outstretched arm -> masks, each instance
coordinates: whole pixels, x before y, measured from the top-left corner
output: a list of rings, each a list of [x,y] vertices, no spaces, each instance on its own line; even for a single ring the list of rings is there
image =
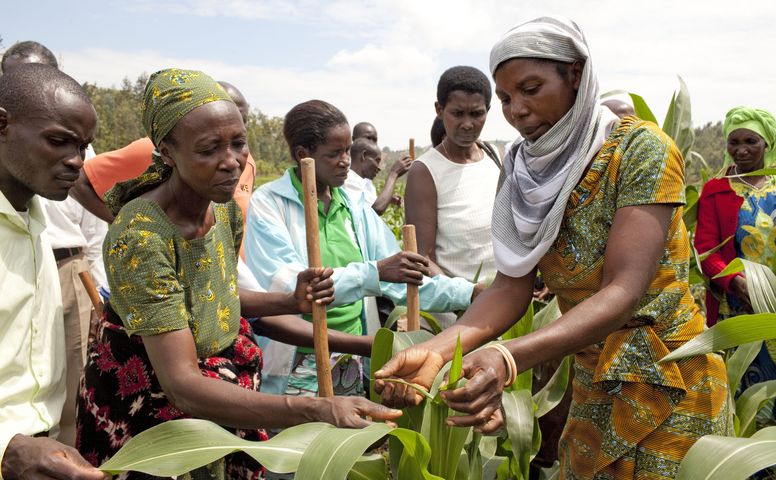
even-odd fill
[[[89,212],[106,222],[112,223],[115,217],[95,191],[87,175],[82,168],[79,178],[68,194],[77,201]]]
[[[378,215],[382,215],[391,203],[396,203],[394,192],[397,180],[402,176],[407,173],[412,162],[412,160],[409,156],[405,156],[393,164],[391,170],[388,175],[383,188],[372,206],[374,210]]]

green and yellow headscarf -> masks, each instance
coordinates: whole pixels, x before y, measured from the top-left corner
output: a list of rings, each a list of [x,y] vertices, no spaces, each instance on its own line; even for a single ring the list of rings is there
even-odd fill
[[[142,123],[147,134],[157,148],[160,143],[182,118],[196,108],[210,102],[223,100],[233,102],[226,91],[215,81],[203,72],[173,68],[159,71],[151,75],[145,89],[142,111]],[[159,185],[168,179],[172,171],[171,167],[164,164],[160,155],[155,150],[152,163],[146,171],[138,177],[118,184],[105,194],[104,199],[106,204],[115,215],[126,203]]]
[[[747,107],[743,106],[732,108],[726,115],[723,127],[724,136],[726,141],[731,132],[741,128],[749,130],[756,133],[762,137],[766,144],[766,148],[764,162],[764,166],[772,166],[776,161],[776,150],[774,147],[776,144],[776,120],[772,114],[766,110]],[[725,149],[725,165],[733,165],[733,159]]]

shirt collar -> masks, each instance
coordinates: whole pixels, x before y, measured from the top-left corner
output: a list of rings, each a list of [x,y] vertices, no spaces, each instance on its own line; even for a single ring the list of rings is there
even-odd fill
[[[329,215],[342,207],[347,207],[341,188],[337,187],[334,187],[330,189],[331,191],[331,202],[329,208]],[[298,167],[290,167],[288,172],[291,182],[298,195],[300,202],[304,203],[303,198],[302,182],[298,177],[296,173]],[[322,204],[319,199],[319,212],[322,213]]]
[[[29,232],[36,234],[45,229],[45,219],[38,195],[34,195],[27,205],[30,218]],[[28,230],[27,224],[15,209],[2,191],[0,191],[0,215],[6,216],[11,223],[26,231]]]

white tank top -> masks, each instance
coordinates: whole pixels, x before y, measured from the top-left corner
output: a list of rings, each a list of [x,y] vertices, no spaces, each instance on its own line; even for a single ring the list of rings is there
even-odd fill
[[[491,219],[500,171],[492,159],[483,153],[483,158],[475,163],[460,164],[450,161],[435,149],[435,147],[416,159],[427,167],[435,184],[437,195],[437,216],[436,255],[437,263],[446,274],[472,280],[482,262],[481,281],[496,273],[491,237]]]

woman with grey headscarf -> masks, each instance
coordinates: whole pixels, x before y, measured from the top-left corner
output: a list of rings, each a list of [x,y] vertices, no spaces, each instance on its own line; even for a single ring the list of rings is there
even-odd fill
[[[620,119],[598,105],[598,87],[586,41],[576,23],[556,18],[539,18],[508,31],[491,50],[490,65],[505,118],[525,139],[513,145],[504,161],[506,180],[498,194],[493,215],[493,245],[499,274],[491,287],[479,296],[460,321],[433,339],[399,353],[376,374],[379,379],[394,376],[429,387],[444,362],[451,360],[458,335],[465,351],[471,351],[502,334],[523,316],[531,302],[533,281],[538,270],[558,299],[562,316],[552,324],[517,339],[478,350],[464,357],[464,374],[469,380],[465,386],[442,394],[450,408],[469,414],[448,418],[450,425],[473,425],[478,431],[491,432],[502,426],[501,391],[512,384],[517,374],[549,360],[575,353],[575,375],[572,406],[559,446],[562,478],[599,479],[672,478],[689,447],[702,435],[729,433],[726,375],[722,359],[714,354],[658,364],[661,358],[703,331],[704,321],[688,289],[689,244],[682,218],[684,199],[683,158],[674,144],[656,125],[630,117]],[[396,405],[418,404],[420,396],[400,383],[377,381],[385,403]]]

